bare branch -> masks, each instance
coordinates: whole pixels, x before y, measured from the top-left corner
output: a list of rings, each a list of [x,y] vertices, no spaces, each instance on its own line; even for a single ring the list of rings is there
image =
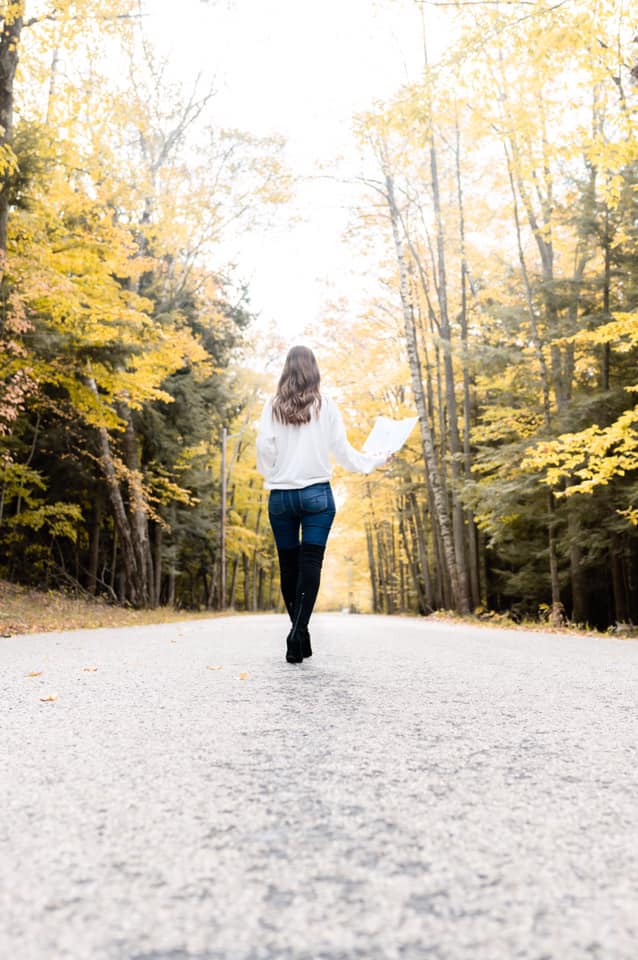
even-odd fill
[[[84,15],[79,15],[67,18],[70,22],[87,21],[92,21],[100,23],[107,21],[132,20],[136,20],[149,15],[140,13],[139,14],[132,14],[98,15],[94,16]],[[53,12],[48,14],[44,14],[38,17],[33,17],[24,23],[24,27],[30,27],[47,21],[52,22],[57,22],[58,18],[57,13]]]

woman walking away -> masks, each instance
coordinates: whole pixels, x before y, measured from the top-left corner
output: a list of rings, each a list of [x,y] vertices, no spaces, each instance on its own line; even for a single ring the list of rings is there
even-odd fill
[[[275,395],[264,407],[257,435],[257,466],[265,481],[265,488],[269,490],[269,517],[278,551],[281,591],[292,625],[287,638],[286,661],[297,664],[312,654],[308,626],[318,591],[325,547],[335,513],[335,505],[330,483],[331,470],[330,453],[341,466],[354,472],[369,473],[389,459],[389,453],[369,455],[358,452],[349,444],[339,412],[334,402],[320,392],[320,375],[314,353],[306,347],[296,346],[288,353]]]

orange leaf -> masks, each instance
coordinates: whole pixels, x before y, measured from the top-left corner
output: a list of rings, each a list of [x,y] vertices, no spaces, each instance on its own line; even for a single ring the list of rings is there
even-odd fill
[[[97,666],[91,666],[83,668],[84,672],[95,672],[99,669],[98,668]]]
[[[249,674],[247,672],[243,672],[239,674],[239,679],[244,680],[248,679],[249,678]]]
[[[58,699],[58,695],[56,692],[45,697],[41,697],[40,700],[43,702],[52,702],[57,700]]]
[[[25,676],[30,678],[33,677],[37,677],[42,675],[43,671],[33,671],[29,673]]]

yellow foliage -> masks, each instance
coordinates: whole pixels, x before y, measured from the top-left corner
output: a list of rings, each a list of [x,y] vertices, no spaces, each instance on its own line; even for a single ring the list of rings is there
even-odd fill
[[[638,312],[614,312],[612,320],[591,329],[583,330],[563,341],[579,344],[599,345],[609,343],[614,344],[615,349],[619,352],[627,352],[638,345]]]
[[[592,493],[596,488],[607,484],[613,479],[630,471],[638,470],[638,406],[624,412],[609,427],[603,428],[595,425],[575,433],[565,434],[554,440],[536,444],[523,461],[523,468],[535,471],[544,471],[543,482],[552,487],[559,487],[567,480],[570,484],[563,490],[558,492],[557,496],[571,496],[577,493]]]

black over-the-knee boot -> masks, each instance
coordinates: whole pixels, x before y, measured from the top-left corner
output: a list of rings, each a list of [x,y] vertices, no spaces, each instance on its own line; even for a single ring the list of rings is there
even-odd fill
[[[295,615],[295,602],[299,577],[299,546],[288,550],[278,550],[280,574],[280,586],[286,609],[290,617],[291,623],[294,623]],[[312,656],[312,651],[309,631],[307,627],[302,633],[302,655],[304,659]]]
[[[299,546],[290,549],[282,550],[278,550],[278,554],[280,573],[280,581],[281,591],[286,608],[292,622],[294,622],[296,593],[299,576]]]
[[[326,546],[302,543],[299,553],[299,572],[296,595],[293,627],[287,638],[287,652],[286,659],[292,663],[297,663],[312,655],[308,626],[319,589],[322,564]]]

